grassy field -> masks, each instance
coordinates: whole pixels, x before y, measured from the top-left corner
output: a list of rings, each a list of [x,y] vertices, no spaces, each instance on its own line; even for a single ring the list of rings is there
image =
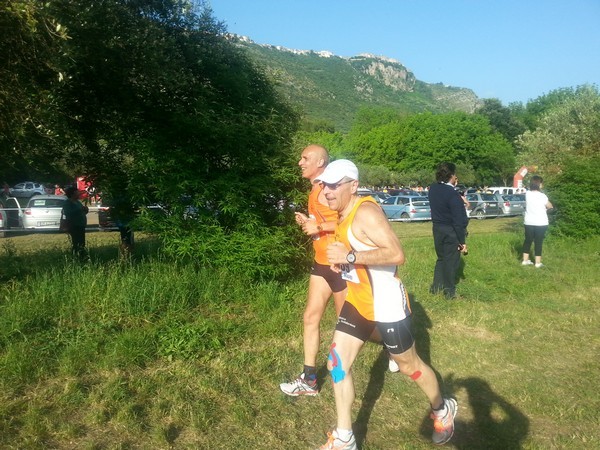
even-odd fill
[[[302,315],[306,291],[306,275],[287,283],[256,283],[165,259],[151,239],[138,236],[138,252],[133,262],[118,261],[117,233],[89,233],[91,263],[82,266],[69,260],[65,235],[29,235],[0,240],[0,449],[310,449],[319,447],[336,420],[332,390],[324,365],[335,319],[331,308],[323,321],[322,369],[324,380],[320,397],[293,399],[282,395],[277,384],[295,377],[302,368]],[[455,438],[445,447],[463,449],[600,449],[600,339],[598,299],[600,295],[600,237],[595,236],[582,243],[548,236],[545,243],[543,270],[519,265],[522,226],[516,217],[470,222],[469,248],[458,289],[464,299],[450,302],[427,293],[435,260],[430,223],[394,223],[408,258],[400,273],[412,297],[419,354],[437,371],[446,393],[459,401]],[[362,450],[430,449],[431,423],[426,399],[409,378],[387,372],[387,360],[379,345],[367,344],[356,364],[355,432]]]

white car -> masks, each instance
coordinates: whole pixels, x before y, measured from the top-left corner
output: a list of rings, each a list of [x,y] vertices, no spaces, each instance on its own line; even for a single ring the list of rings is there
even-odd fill
[[[54,230],[58,231],[60,224],[61,214],[62,208],[67,198],[66,196],[48,195],[36,195],[29,200],[23,212],[22,221],[24,229],[47,230]]]
[[[6,230],[22,229],[22,210],[18,199],[13,197],[0,197],[0,237],[4,237]]]

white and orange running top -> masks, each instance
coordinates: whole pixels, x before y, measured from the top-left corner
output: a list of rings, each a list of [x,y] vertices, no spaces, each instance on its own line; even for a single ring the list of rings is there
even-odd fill
[[[348,292],[346,300],[353,305],[364,318],[373,321],[387,323],[398,322],[410,315],[410,306],[408,296],[402,282],[397,276],[397,265],[384,266],[352,264],[345,264],[341,266],[342,278],[347,281]],[[352,224],[357,211],[362,204],[366,202],[377,203],[370,197],[359,198],[351,211],[338,225],[336,229],[336,240],[345,244],[349,251],[352,249],[358,252],[374,250],[375,246],[365,243],[355,236],[352,230]]]

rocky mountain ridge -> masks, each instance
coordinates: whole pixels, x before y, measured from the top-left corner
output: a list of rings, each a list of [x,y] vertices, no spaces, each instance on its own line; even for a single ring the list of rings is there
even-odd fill
[[[348,129],[357,110],[362,106],[391,108],[403,113],[464,111],[471,114],[482,102],[471,89],[422,82],[407,68],[397,60],[383,56],[365,54],[349,57],[338,56],[328,51],[299,50],[268,44],[257,44],[246,36],[228,35],[229,39],[236,45],[246,50],[251,59],[264,69],[282,95],[293,104],[297,105],[308,121],[332,123],[336,129],[343,131]]]

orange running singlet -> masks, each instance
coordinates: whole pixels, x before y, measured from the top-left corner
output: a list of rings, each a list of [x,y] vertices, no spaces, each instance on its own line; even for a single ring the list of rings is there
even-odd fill
[[[329,209],[328,206],[324,205],[318,201],[318,197],[322,189],[317,185],[313,187],[310,193],[308,201],[308,213],[316,220],[319,225],[325,222],[337,222],[338,218],[338,213]],[[327,232],[323,231],[319,233],[319,240],[313,240],[313,247],[315,251],[315,260],[318,264],[329,265],[326,253],[327,246],[330,240],[333,241],[334,231]]]

